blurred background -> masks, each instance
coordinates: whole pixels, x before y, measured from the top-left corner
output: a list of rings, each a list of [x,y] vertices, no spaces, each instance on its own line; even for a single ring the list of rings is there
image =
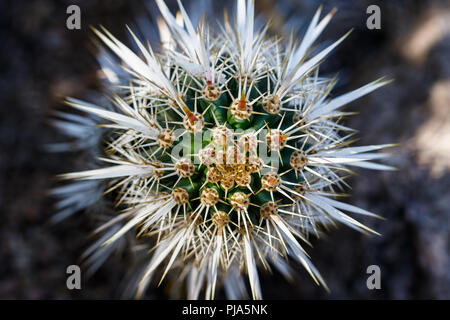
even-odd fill
[[[387,1],[361,0],[342,1],[282,0],[256,0],[257,11],[263,22],[266,17],[275,16],[271,32],[286,33],[293,27],[300,38],[319,4],[324,3],[324,14],[337,6],[338,12],[321,38],[329,42],[354,27],[353,33],[328,59],[321,69],[323,74],[339,74],[341,81],[333,94],[355,89],[382,76],[394,79],[393,83],[348,106],[347,110],[359,112],[346,123],[360,131],[360,144],[399,143],[388,162],[400,170],[392,172],[374,172],[358,169],[359,175],[351,179],[352,195],[348,202],[384,216],[387,220],[366,219],[362,221],[383,235],[368,237],[344,227],[329,232],[326,238],[314,242],[314,249],[309,250],[313,261],[329,284],[331,294],[317,287],[301,267],[293,283],[287,283],[280,274],[262,275],[263,296],[267,299],[450,299],[450,243],[449,239],[450,197],[450,1],[391,0]],[[96,51],[89,26],[103,25],[121,40],[127,41],[125,24],[139,28],[153,40],[156,33],[150,30],[156,9],[153,0],[128,1],[124,0],[66,0],[15,1],[1,0],[0,8],[0,299],[99,299],[120,297],[119,285],[126,270],[126,257],[114,256],[91,278],[82,280],[82,290],[69,291],[66,287],[66,266],[79,262],[79,256],[92,240],[87,237],[93,227],[85,212],[80,212],[55,226],[48,222],[54,212],[53,204],[46,191],[55,185],[54,175],[68,171],[79,161],[77,153],[51,154],[42,151],[43,145],[63,138],[48,122],[51,112],[62,108],[62,97],[69,96],[88,99],[102,90],[97,74]],[[81,30],[67,30],[66,25],[66,8],[73,3],[81,8]],[[370,30],[366,27],[367,7],[376,3],[381,9],[381,30]],[[367,290],[367,266],[375,264],[381,267],[381,290]],[[184,1],[192,13],[207,7],[213,12],[222,12],[219,0],[209,7],[202,1]],[[149,290],[147,299],[168,298],[163,287]],[[174,10],[176,1],[167,1]]]

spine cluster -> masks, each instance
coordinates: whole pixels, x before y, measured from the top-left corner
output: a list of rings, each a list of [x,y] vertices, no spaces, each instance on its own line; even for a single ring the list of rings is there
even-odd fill
[[[102,146],[100,159],[109,164],[97,169],[65,174],[64,179],[91,180],[106,180],[100,187],[104,193],[113,195],[117,215],[100,230],[111,230],[96,249],[99,255],[128,234],[132,233],[152,250],[142,276],[137,283],[137,296],[141,295],[157,272],[161,280],[173,273],[179,286],[186,280],[186,298],[194,299],[203,291],[206,298],[214,298],[218,282],[224,286],[229,297],[243,297],[247,275],[253,299],[262,298],[258,275],[258,267],[269,270],[274,267],[286,275],[291,275],[286,261],[289,256],[302,264],[316,282],[325,286],[325,282],[310,261],[303,247],[311,234],[320,235],[321,230],[338,221],[362,232],[374,232],[347,213],[376,216],[369,212],[337,200],[346,185],[345,179],[351,172],[348,167],[355,166],[382,170],[391,168],[371,161],[385,157],[375,151],[388,145],[350,147],[354,131],[340,123],[346,114],[339,108],[388,83],[381,79],[341,96],[330,98],[329,94],[337,80],[319,77],[319,64],[347,35],[320,51],[314,51],[312,45],[331,19],[334,11],[320,20],[320,8],[314,17],[301,42],[268,37],[267,26],[254,31],[254,4],[252,0],[238,0],[234,24],[226,17],[217,30],[211,29],[204,20],[194,26],[181,3],[179,15],[173,16],[162,0],[156,0],[163,18],[159,22],[163,45],[159,53],[155,53],[150,45],[142,42],[130,31],[140,52],[136,54],[104,29],[94,31],[123,64],[125,69],[115,73],[116,83],[109,84],[115,93],[111,99],[113,107],[98,106],[75,99],[67,100],[71,106],[109,121],[104,126],[109,132],[107,141]],[[104,66],[104,72],[110,74],[115,71]]]

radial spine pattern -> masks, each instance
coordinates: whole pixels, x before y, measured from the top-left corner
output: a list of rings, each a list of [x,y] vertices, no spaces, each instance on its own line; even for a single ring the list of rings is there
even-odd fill
[[[185,297],[195,299],[201,296],[212,300],[218,288],[223,286],[229,298],[245,297],[245,284],[248,280],[252,299],[262,299],[258,271],[274,268],[290,277],[288,258],[298,261],[317,283],[326,287],[324,280],[310,261],[304,247],[309,244],[310,235],[320,236],[320,231],[337,222],[366,233],[376,233],[349,215],[376,216],[369,212],[337,200],[342,191],[351,166],[385,170],[391,167],[373,162],[386,156],[375,151],[388,145],[349,147],[355,132],[339,122],[346,114],[340,108],[386,84],[385,80],[378,80],[338,97],[329,97],[337,79],[319,77],[319,65],[346,37],[318,50],[312,46],[333,16],[334,10],[321,19],[321,8],[317,11],[301,41],[270,37],[266,26],[255,31],[253,0],[238,0],[236,14],[231,21],[227,15],[216,30],[210,29],[205,19],[194,25],[179,1],[179,15],[174,16],[162,0],[155,0],[163,17],[158,21],[162,46],[157,52],[130,31],[139,52],[134,52],[103,28],[94,32],[119,59],[117,64],[102,70],[112,81],[108,84],[114,93],[110,99],[114,107],[108,108],[69,98],[68,105],[108,121],[102,125],[108,133],[100,159],[107,164],[101,168],[62,175],[64,179],[87,180],[104,180],[103,191],[114,199],[117,215],[98,229],[106,234],[87,256],[99,257],[130,233],[145,242],[150,250],[148,262],[137,282],[136,295],[140,296],[156,277],[156,284],[167,276],[172,277],[178,288],[185,288]],[[82,194],[83,182],[76,181],[56,190],[55,194],[69,197],[74,202],[74,193]]]

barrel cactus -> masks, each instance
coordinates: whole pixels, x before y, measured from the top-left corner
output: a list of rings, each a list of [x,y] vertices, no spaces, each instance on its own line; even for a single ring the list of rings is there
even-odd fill
[[[225,14],[223,23],[214,30],[202,19],[195,26],[179,1],[179,15],[173,15],[162,0],[155,0],[162,16],[158,23],[162,37],[158,52],[130,31],[139,52],[132,51],[104,28],[92,30],[116,56],[103,71],[109,78],[112,108],[68,98],[68,105],[103,120],[104,140],[88,145],[100,149],[99,159],[106,163],[104,167],[61,175],[63,179],[78,180],[56,190],[55,195],[70,197],[70,203],[84,202],[82,195],[100,197],[96,190],[113,201],[116,213],[98,229],[105,234],[87,254],[93,263],[130,234],[148,249],[148,262],[136,282],[136,296],[140,297],[152,281],[160,282],[169,276],[186,298],[195,299],[201,296],[211,300],[222,286],[230,298],[245,297],[247,278],[252,298],[262,299],[258,271],[276,269],[289,277],[288,258],[298,261],[318,284],[326,288],[325,281],[310,261],[304,248],[312,235],[319,236],[323,229],[337,221],[362,232],[377,233],[348,214],[375,216],[377,215],[335,199],[341,195],[352,166],[383,170],[391,167],[370,161],[386,156],[375,151],[388,145],[349,147],[355,132],[340,122],[347,114],[340,108],[386,84],[386,80],[380,79],[338,97],[329,96],[337,78],[319,77],[319,65],[348,35],[319,50],[312,46],[332,18],[334,10],[321,19],[321,8],[317,11],[301,41],[268,36],[267,25],[255,31],[253,0],[238,0],[235,17],[231,19]],[[66,115],[67,123],[83,132],[88,123]]]

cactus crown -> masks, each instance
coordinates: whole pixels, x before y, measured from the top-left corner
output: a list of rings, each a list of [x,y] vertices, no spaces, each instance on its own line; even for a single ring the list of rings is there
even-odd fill
[[[267,36],[267,26],[255,32],[253,0],[238,0],[235,20],[232,24],[226,16],[220,32],[213,31],[203,20],[195,27],[180,2],[180,15],[173,16],[162,0],[156,0],[164,20],[159,20],[163,45],[159,53],[143,43],[130,31],[140,52],[136,54],[105,30],[93,30],[99,37],[121,60],[127,72],[118,71],[112,99],[116,112],[74,99],[68,99],[69,105],[110,121],[105,127],[113,129],[104,147],[102,160],[111,164],[103,168],[66,174],[65,179],[111,179],[105,190],[114,195],[115,205],[124,212],[108,224],[119,226],[105,238],[98,250],[104,250],[132,231],[139,237],[155,239],[156,248],[138,283],[138,296],[143,292],[156,270],[163,269],[162,279],[173,269],[181,272],[178,283],[187,276],[187,298],[197,298],[203,288],[206,298],[213,298],[217,283],[224,284],[230,296],[241,296],[242,273],[247,274],[253,298],[261,298],[257,266],[269,269],[272,265],[286,274],[288,269],[284,258],[290,256],[301,263],[317,283],[326,285],[308,258],[300,242],[308,243],[309,233],[319,234],[321,228],[336,220],[360,231],[375,232],[343,212],[367,215],[374,214],[334,199],[343,185],[348,165],[377,169],[390,169],[383,165],[367,161],[381,158],[380,154],[371,152],[386,146],[348,147],[354,132],[338,122],[346,114],[338,108],[384,85],[386,81],[378,80],[351,92],[333,99],[327,97],[337,80],[319,77],[318,65],[347,35],[314,55],[310,54],[311,46],[331,19],[333,11],[320,20],[319,8],[300,44]]]

